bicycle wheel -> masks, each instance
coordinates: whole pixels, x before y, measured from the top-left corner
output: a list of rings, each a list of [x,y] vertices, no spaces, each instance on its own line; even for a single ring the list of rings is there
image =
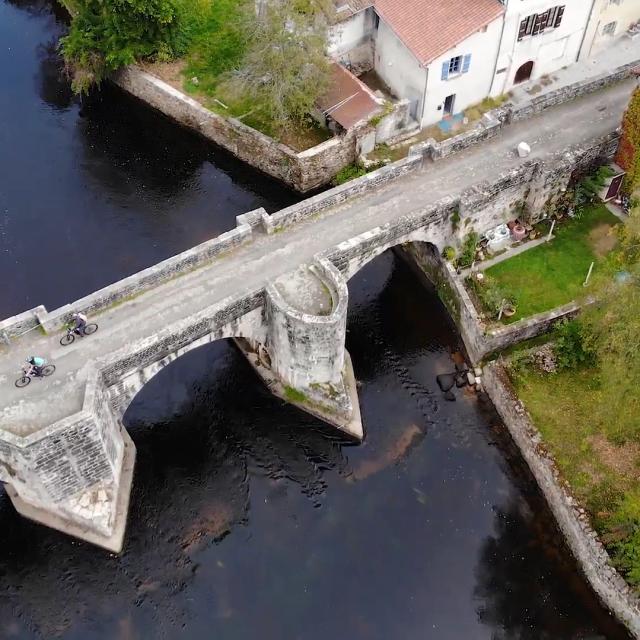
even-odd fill
[[[56,369],[55,365],[47,365],[43,367],[41,372],[43,377],[44,376],[48,376],[52,374],[55,370]]]
[[[29,376],[22,376],[22,377],[16,380],[15,382],[15,386],[19,388],[25,387],[30,383],[31,379]]]
[[[75,337],[74,333],[70,332],[66,334],[60,339],[60,343],[62,346],[66,346],[70,344],[75,341]]]
[[[90,323],[92,324],[87,324],[84,329],[84,333],[85,335],[89,335],[95,333],[98,329],[98,325],[95,323]]]

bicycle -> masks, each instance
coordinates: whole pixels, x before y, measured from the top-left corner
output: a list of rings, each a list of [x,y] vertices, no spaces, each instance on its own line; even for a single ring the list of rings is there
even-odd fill
[[[98,329],[98,325],[95,323],[90,323],[85,326],[82,332],[72,327],[67,328],[67,333],[60,339],[60,343],[62,346],[66,346],[74,342],[76,335],[80,337],[84,337],[91,334],[95,333]]]
[[[34,371],[33,367],[23,367],[23,374],[20,378],[15,381],[15,386],[19,388],[25,387],[30,383],[32,378],[37,377],[43,377],[50,376],[56,369],[55,365],[47,364],[41,368],[41,370],[39,374]]]

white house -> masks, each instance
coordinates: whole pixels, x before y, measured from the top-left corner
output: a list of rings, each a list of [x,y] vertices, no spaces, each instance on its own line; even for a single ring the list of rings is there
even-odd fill
[[[514,85],[552,73],[577,61],[583,39],[590,17],[593,0],[503,0],[505,5],[504,25],[491,95],[498,95],[509,91]],[[640,2],[640,0],[625,0],[632,3]]]
[[[458,113],[489,95],[492,85],[502,29],[503,5],[497,0],[406,0],[343,0],[335,0],[339,22],[332,30],[330,52],[336,59],[358,72],[372,67],[397,97],[410,100],[410,115],[423,126],[432,124],[443,118]]]
[[[631,37],[640,42],[640,27],[630,31],[630,26],[640,23],[640,0],[594,0],[590,18],[582,44],[579,58],[583,59],[596,54],[609,46],[611,42],[621,37]]]

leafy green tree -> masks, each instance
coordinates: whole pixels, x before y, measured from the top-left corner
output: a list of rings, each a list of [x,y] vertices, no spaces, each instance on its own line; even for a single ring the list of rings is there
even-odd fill
[[[327,88],[329,81],[330,63],[325,54],[327,39],[327,20],[323,7],[313,0],[268,0],[260,3],[257,17],[247,15],[248,48],[242,62],[233,74],[231,84],[237,92],[254,99],[257,108],[265,111],[277,129],[282,130],[290,123],[303,121],[313,109],[317,100]]]
[[[110,72],[141,59],[153,57],[168,59],[182,52],[186,45],[186,9],[175,0],[73,0],[72,10],[73,16],[70,32],[62,41],[61,45],[67,68],[73,77],[73,88],[78,92],[85,92],[94,84],[98,83]]]

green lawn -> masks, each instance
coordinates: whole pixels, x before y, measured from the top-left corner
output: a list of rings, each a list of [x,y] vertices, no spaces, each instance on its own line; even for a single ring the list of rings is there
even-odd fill
[[[614,563],[630,583],[638,588],[640,581],[640,434],[631,433],[622,438],[613,425],[599,421],[597,407],[601,400],[597,369],[565,371],[554,374],[542,374],[528,368],[511,376],[518,393],[543,437],[543,444],[553,456],[563,476],[569,483],[574,494],[585,508],[608,550]]]
[[[614,238],[609,232],[619,221],[603,204],[591,206],[580,218],[557,224],[554,233],[555,237],[551,242],[543,244],[489,268],[485,272],[515,298],[517,313],[504,321],[510,322],[566,304],[584,293],[583,284],[591,262],[600,260],[613,248]]]

